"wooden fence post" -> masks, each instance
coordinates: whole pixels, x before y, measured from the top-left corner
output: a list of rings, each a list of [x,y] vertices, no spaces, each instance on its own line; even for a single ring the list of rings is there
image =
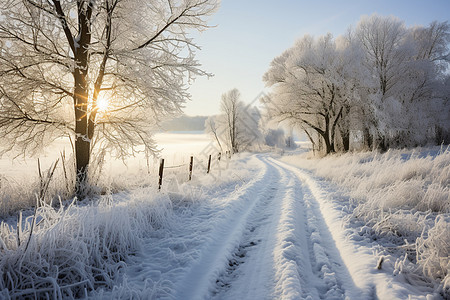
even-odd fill
[[[164,159],[161,159],[159,171],[159,189],[158,187],[159,191],[161,188],[163,177],[164,161]]]
[[[208,164],[207,170],[207,174],[209,174],[210,170],[211,162],[211,155],[209,155]]]
[[[192,178],[193,162],[193,156],[190,157],[189,172],[189,182]]]

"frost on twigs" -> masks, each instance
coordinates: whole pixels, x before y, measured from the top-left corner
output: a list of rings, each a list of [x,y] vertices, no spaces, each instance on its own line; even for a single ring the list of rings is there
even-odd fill
[[[448,284],[450,276],[450,217],[443,215],[437,217],[433,226],[426,232],[424,231],[420,237],[416,240],[417,260],[423,271],[428,277],[441,280],[444,284]]]
[[[195,58],[195,52],[199,48],[190,36],[191,31],[208,29],[207,18],[218,8],[218,1],[188,0],[179,1],[167,0],[141,1],[137,0],[63,1],[10,0],[0,2],[0,130],[0,137],[4,142],[0,148],[0,154],[14,150],[22,154],[38,151],[50,142],[62,137],[71,139],[76,163],[75,175],[78,183],[84,184],[91,155],[106,147],[115,155],[122,157],[141,151],[157,152],[152,136],[160,121],[180,113],[184,103],[190,98],[186,87],[195,77],[211,75],[200,68],[200,64]]]
[[[315,149],[323,153],[342,152],[365,149],[389,149],[431,144],[448,144],[450,140],[449,107],[448,97],[450,84],[449,65],[450,26],[448,22],[433,22],[427,26],[419,26],[407,27],[404,22],[393,16],[384,17],[374,14],[370,16],[363,16],[356,26],[348,30],[347,34],[334,38],[331,34],[315,37],[308,35],[303,36],[291,47],[273,59],[269,69],[263,78],[267,86],[271,88],[270,97],[271,101],[265,103],[271,107],[271,118],[279,122],[286,122],[305,132]]]

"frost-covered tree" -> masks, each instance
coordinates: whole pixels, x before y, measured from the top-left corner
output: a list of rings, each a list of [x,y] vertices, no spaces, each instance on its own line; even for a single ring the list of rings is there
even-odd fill
[[[233,89],[222,95],[221,104],[221,111],[223,114],[223,122],[225,126],[225,134],[227,142],[232,153],[235,153],[239,152],[239,145],[238,138],[239,131],[238,120],[243,109],[243,105],[240,99],[240,93],[237,89]]]
[[[263,78],[267,86],[272,88],[272,92],[265,104],[272,107],[272,117],[280,121],[290,121],[294,127],[306,127],[314,131],[325,146],[325,153],[335,152],[335,137],[338,123],[342,118],[343,114],[347,113],[348,101],[352,88],[352,82],[348,74],[350,69],[348,62],[337,47],[331,35],[327,35],[316,39],[310,36],[306,36],[297,41],[295,45],[273,61],[269,70]]]
[[[403,75],[398,74],[399,69],[403,68],[405,63],[410,55],[408,47],[403,42],[407,33],[403,22],[396,18],[392,17],[380,17],[376,15],[368,17],[363,17],[359,22],[355,31],[356,37],[363,48],[366,55],[365,63],[366,67],[372,71],[372,75],[378,82],[377,88],[379,88],[381,95],[385,98],[389,96],[389,91],[394,88],[398,81],[398,77]]]
[[[224,135],[224,139],[229,149],[233,153],[237,153],[240,151],[244,150],[251,145],[254,141],[259,139],[260,135],[258,125],[260,117],[259,112],[256,108],[252,108],[246,107],[241,99],[240,92],[236,89],[232,89],[222,95],[221,104],[221,110],[222,114],[217,118],[222,125]]]
[[[403,22],[394,17],[383,17],[376,15],[363,17],[357,25],[353,34],[353,41],[360,46],[364,53],[363,64],[365,73],[362,77],[366,76],[362,100],[366,102],[365,118],[369,121],[365,124],[366,139],[373,142],[373,146],[385,149],[391,146],[410,146],[427,143],[434,134],[430,129],[436,126],[440,127],[445,126],[442,122],[435,119],[443,113],[435,114],[435,110],[444,111],[448,106],[443,99],[443,80],[447,75],[444,70],[448,67],[448,60],[450,36],[449,26],[446,22],[442,23],[433,22],[429,27],[420,27],[406,28]]]
[[[231,153],[237,153],[248,149],[261,141],[262,137],[259,127],[259,123],[261,116],[258,109],[255,107],[246,107],[240,97],[240,92],[236,89],[232,89],[222,95],[221,102],[221,114],[209,117],[205,122],[205,131],[210,134],[217,143],[221,149],[223,149],[222,145],[226,147]]]
[[[265,98],[266,105],[270,107],[272,118],[279,121],[288,121],[293,125],[304,130],[315,146],[327,153],[337,150],[349,151],[352,131],[361,133],[364,143],[370,148],[381,148],[413,146],[437,141],[449,143],[449,122],[450,104],[448,100],[448,79],[450,30],[447,22],[440,23],[434,22],[427,27],[416,27],[408,28],[398,18],[373,15],[363,17],[354,29],[349,31],[347,35],[334,39],[329,35],[317,38],[306,36],[301,39],[292,47],[273,60],[269,69],[263,78],[267,86],[271,88],[270,97]]]
[[[216,0],[82,0],[72,1],[50,0],[7,0],[0,3],[0,136],[4,150],[19,149],[24,153],[34,151],[57,137],[70,137],[74,144],[77,178],[77,187],[85,182],[92,151],[102,146],[118,155],[134,153],[142,144],[150,153],[155,146],[151,138],[151,128],[164,116],[178,113],[189,95],[186,90],[186,83],[197,75],[205,75],[194,58],[194,52],[198,48],[188,34],[192,30],[206,29],[205,17],[213,13],[218,4]]]

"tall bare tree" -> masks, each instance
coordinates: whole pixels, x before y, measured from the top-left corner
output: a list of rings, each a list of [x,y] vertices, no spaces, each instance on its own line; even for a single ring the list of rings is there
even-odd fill
[[[236,153],[239,152],[239,146],[237,137],[238,131],[237,125],[240,111],[238,107],[242,105],[240,98],[240,93],[237,89],[233,89],[222,95],[221,104],[221,110],[225,118],[226,127],[227,133],[227,137],[232,153]]]
[[[259,122],[261,118],[261,114],[256,107],[246,106],[240,98],[240,93],[236,88],[222,94],[221,103],[221,114],[209,117],[205,123],[205,131],[212,136],[221,149],[225,148],[232,153],[236,153],[248,150],[259,145],[262,141],[263,137],[259,127]]]
[[[133,153],[143,144],[147,151],[152,151],[155,146],[151,138],[151,129],[162,117],[179,112],[189,95],[186,90],[186,84],[197,75],[206,75],[194,58],[195,51],[198,47],[187,34],[191,30],[202,30],[208,27],[204,18],[214,12],[218,5],[216,0],[82,0],[72,1],[50,0],[7,0],[0,3],[0,136],[5,146],[3,152],[18,148],[24,153],[35,150],[48,141],[62,136],[71,137],[74,143],[77,178],[77,187],[85,183],[91,154],[96,147],[109,146],[118,156]]]

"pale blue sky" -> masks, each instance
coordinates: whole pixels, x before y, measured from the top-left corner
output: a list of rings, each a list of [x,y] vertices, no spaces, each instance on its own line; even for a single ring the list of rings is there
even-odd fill
[[[192,36],[203,49],[195,55],[206,71],[215,74],[213,78],[198,78],[190,88],[193,99],[186,104],[185,113],[192,116],[217,114],[219,110],[220,97],[225,92],[233,88],[237,88],[241,91],[242,99],[248,104],[265,88],[261,78],[269,67],[270,62],[293,44],[295,40],[306,34],[317,36],[325,34],[329,32],[336,36],[344,34],[350,25],[355,26],[361,16],[376,13],[380,15],[394,15],[404,21],[407,26],[414,25],[427,25],[434,20],[443,21],[450,21],[450,0],[374,0],[370,1],[362,0],[321,1],[287,0],[272,1],[266,0],[223,0],[219,11],[210,18],[210,24],[218,26]]]

